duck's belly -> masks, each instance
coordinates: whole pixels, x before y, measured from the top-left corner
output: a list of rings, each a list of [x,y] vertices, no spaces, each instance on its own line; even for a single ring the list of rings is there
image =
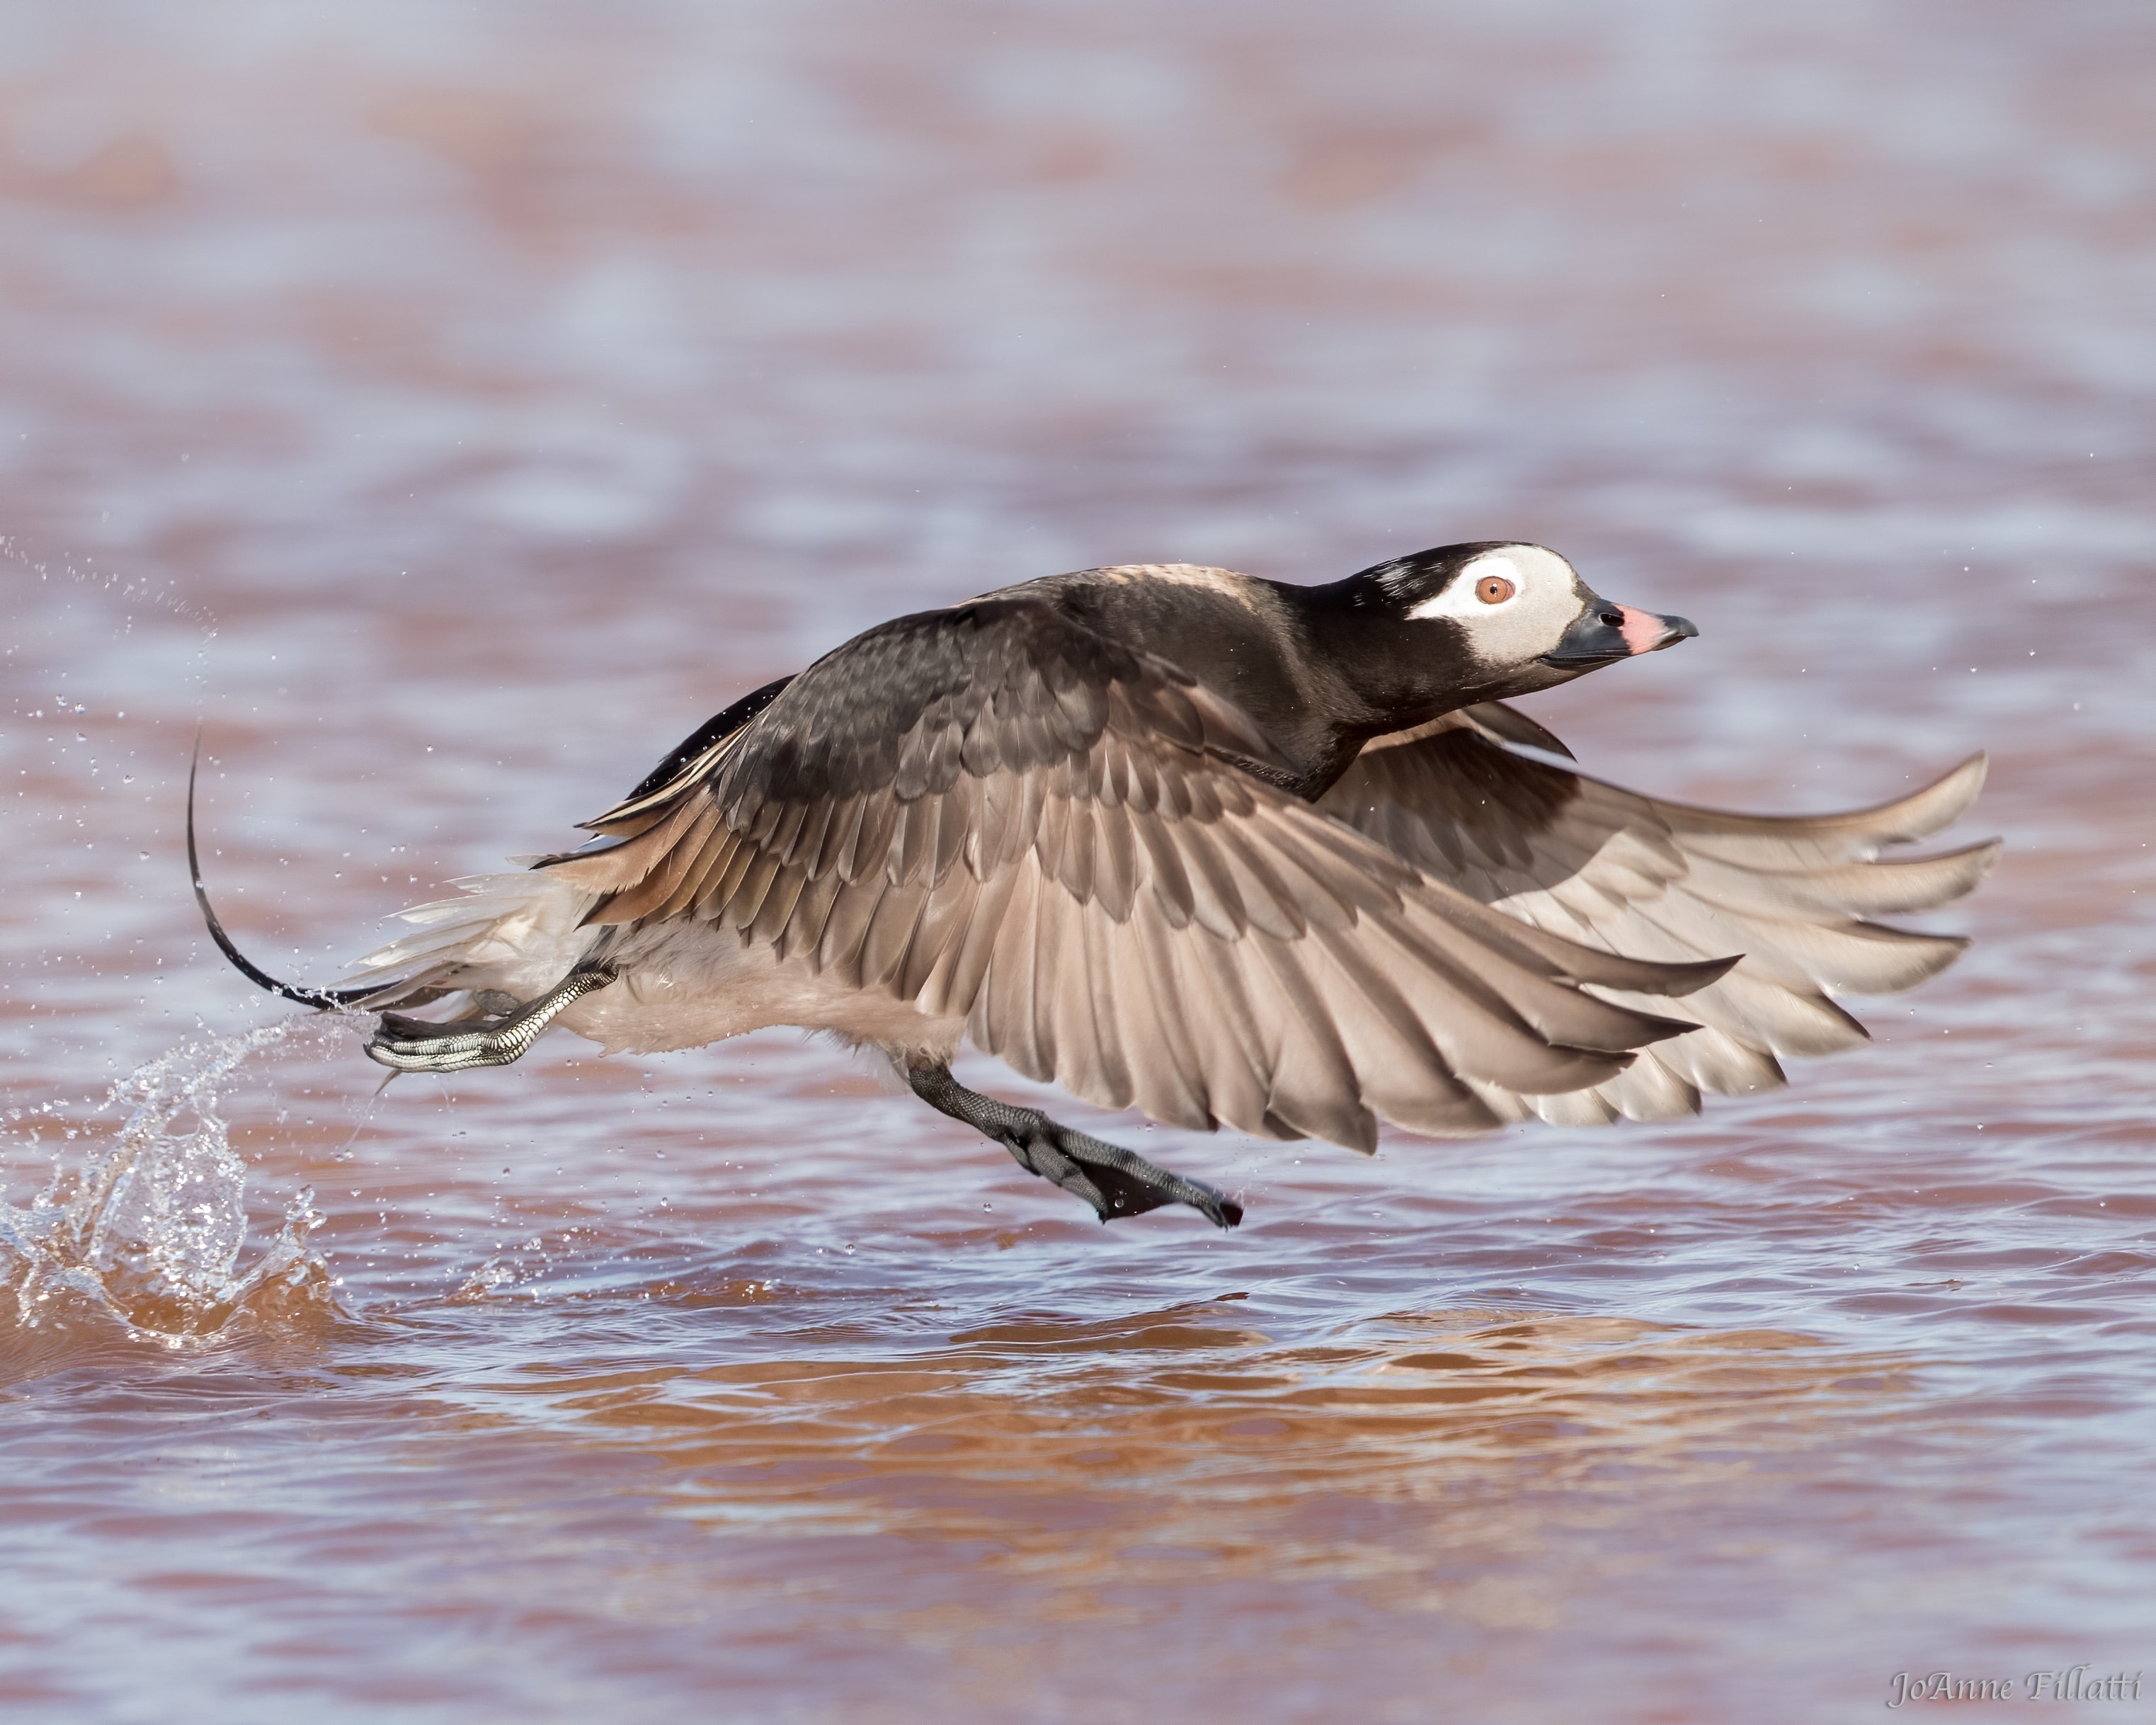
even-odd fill
[[[557,1024],[600,1045],[606,1052],[655,1053],[700,1046],[773,1024],[831,1031],[887,1048],[948,1059],[963,1034],[963,1018],[932,1015],[911,1002],[853,986],[817,970],[801,957],[778,960],[768,947],[744,945],[737,932],[701,922],[678,922],[639,930],[608,957],[619,976],[615,983],[582,998],[562,1014]]]

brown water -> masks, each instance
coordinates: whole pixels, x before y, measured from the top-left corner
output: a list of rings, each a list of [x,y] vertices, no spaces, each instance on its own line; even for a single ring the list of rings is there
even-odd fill
[[[24,1720],[1804,1721],[1878,1717],[1897,1673],[2156,1669],[2156,1153],[2148,1120],[2156,1028],[2156,18],[2127,4],[214,4],[75,3],[0,15],[0,482],[8,891],[0,902],[5,1200],[0,1216],[0,1712]],[[711,711],[880,617],[1087,563],[1183,559],[1312,580],[1442,540],[1506,536],[1556,544],[1614,598],[1694,617],[1701,640],[1534,703],[1594,769],[1656,792],[1789,810],[1873,800],[1987,747],[1994,775],[1970,832],[2010,841],[1993,882],[1948,917],[1979,944],[1933,988],[1870,1007],[1876,1044],[1691,1124],[1347,1152],[1101,1125],[1250,1205],[1233,1236],[1176,1211],[1105,1230],[989,1145],[787,1033],[662,1060],[598,1061],[563,1037],[513,1069],[376,1088],[353,1027],[285,1013],[224,968],[196,926],[177,838],[187,747],[203,726],[208,865],[231,925],[274,968],[321,981],[444,878],[560,845]],[[980,1061],[961,1076],[1012,1097],[1041,1094]],[[2025,1696],[1973,1717],[2050,1717]]]

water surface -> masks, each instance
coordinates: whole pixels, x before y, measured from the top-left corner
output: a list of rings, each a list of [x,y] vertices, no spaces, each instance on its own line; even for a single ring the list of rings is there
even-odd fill
[[[8,887],[0,906],[0,1702],[23,1719],[381,1719],[1804,1721],[1876,1716],[1897,1673],[2142,1670],[2156,1588],[2151,775],[2156,769],[2151,23],[2127,6],[1533,7],[909,4],[152,8],[102,0],[0,23],[0,572]],[[1502,536],[1555,544],[1614,598],[1695,618],[1701,639],[1536,701],[1593,770],[1663,794],[1787,811],[1881,799],[1987,747],[1993,782],[1964,835],[2010,840],[1984,892],[1932,922],[1979,944],[1928,990],[1861,1006],[1876,1042],[1691,1124],[1386,1144],[1377,1159],[1058,1111],[1236,1193],[1250,1219],[1231,1236],[1174,1211],[1110,1228],[834,1050],[783,1033],[640,1061],[553,1038],[514,1069],[377,1087],[353,1026],[285,1012],[224,968],[196,925],[177,839],[187,752],[202,726],[207,863],[231,926],[272,968],[322,980],[443,880],[563,843],[712,711],[880,618],[1060,568],[1180,559],[1318,581],[1423,544]],[[1047,1094],[977,1060],[968,1083],[1044,1103]]]

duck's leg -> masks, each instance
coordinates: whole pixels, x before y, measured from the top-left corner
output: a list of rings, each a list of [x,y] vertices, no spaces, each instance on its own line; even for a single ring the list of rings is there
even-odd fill
[[[1021,1166],[1088,1202],[1103,1223],[1179,1202],[1197,1209],[1221,1229],[1233,1228],[1242,1219],[1242,1207],[1210,1187],[1174,1174],[1127,1150],[1061,1125],[1034,1109],[1015,1106],[971,1091],[957,1082],[946,1063],[921,1067],[907,1063],[905,1073],[914,1092],[933,1107],[1002,1143]]]
[[[601,965],[573,972],[554,988],[534,1001],[519,1005],[510,999],[508,1010],[486,1019],[434,1023],[386,1011],[364,1050],[372,1060],[401,1071],[449,1071],[510,1064],[523,1055],[557,1014],[578,999],[613,982],[616,973]],[[475,997],[483,1005],[495,1005],[503,999],[496,991],[483,991]]]

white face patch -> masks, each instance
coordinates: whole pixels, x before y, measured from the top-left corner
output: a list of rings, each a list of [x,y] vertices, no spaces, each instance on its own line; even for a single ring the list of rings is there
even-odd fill
[[[1408,614],[1411,619],[1447,619],[1461,624],[1471,650],[1483,664],[1496,670],[1517,668],[1552,650],[1583,610],[1584,598],[1574,570],[1564,559],[1542,547],[1522,544],[1482,552],[1456,572],[1443,591],[1414,608]],[[1498,591],[1491,578],[1510,585],[1511,595],[1492,602],[1481,595]]]

